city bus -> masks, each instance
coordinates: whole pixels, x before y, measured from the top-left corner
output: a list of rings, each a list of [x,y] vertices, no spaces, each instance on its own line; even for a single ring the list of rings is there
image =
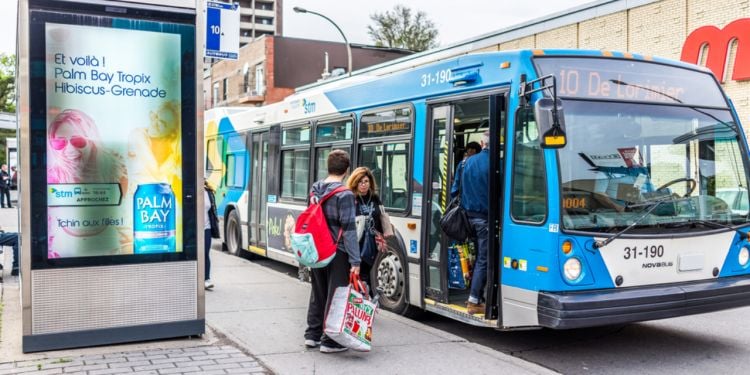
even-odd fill
[[[305,208],[311,183],[326,176],[326,157],[334,148],[349,151],[353,167],[366,166],[373,171],[380,196],[395,228],[395,236],[388,239],[388,250],[377,257],[371,276],[384,308],[408,317],[426,310],[470,324],[504,330],[540,328],[566,329],[653,320],[750,305],[750,243],[748,239],[748,152],[746,138],[731,102],[709,69],[650,56],[619,52],[545,49],[468,54],[381,76],[359,76],[305,87],[279,103],[257,108],[217,108],[206,113],[206,178],[217,190],[217,202],[223,225],[223,248],[234,254],[258,255],[295,265],[289,241],[298,214]],[[449,203],[452,180],[469,142],[478,141],[486,131],[489,135],[488,201],[489,247],[484,313],[469,314],[465,304],[469,293],[465,267],[456,264],[456,253],[470,261],[477,251],[471,243],[458,243],[441,232],[439,221]]]

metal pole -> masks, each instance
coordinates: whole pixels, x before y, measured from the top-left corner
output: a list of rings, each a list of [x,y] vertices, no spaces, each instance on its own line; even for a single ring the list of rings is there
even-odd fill
[[[331,23],[339,32],[343,38],[345,42],[347,51],[348,63],[348,76],[351,76],[352,68],[352,59],[351,48],[347,38],[344,33],[341,29],[334,21],[322,14],[302,8],[298,7],[294,7],[293,10],[298,13],[308,13],[316,15],[321,17],[325,19]]]

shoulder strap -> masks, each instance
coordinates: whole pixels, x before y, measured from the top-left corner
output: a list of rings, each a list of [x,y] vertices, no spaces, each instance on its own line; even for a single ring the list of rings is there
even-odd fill
[[[343,191],[349,190],[347,186],[341,185],[322,197],[323,198],[319,199],[318,204],[322,205],[327,199],[336,194]]]
[[[466,160],[468,159],[465,159],[460,162],[460,168],[457,168],[459,172],[457,176],[458,180],[458,194],[460,200],[461,187],[462,183],[462,175],[464,174],[465,170]]]

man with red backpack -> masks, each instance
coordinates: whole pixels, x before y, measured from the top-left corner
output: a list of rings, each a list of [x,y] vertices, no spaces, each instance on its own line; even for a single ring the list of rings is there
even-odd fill
[[[350,272],[359,275],[360,265],[360,251],[357,239],[355,217],[355,203],[354,196],[351,190],[347,188],[334,194],[326,199],[322,204],[329,231],[336,244],[336,254],[329,264],[322,268],[312,268],[311,282],[312,286],[311,294],[308,308],[307,321],[308,326],[305,332],[305,347],[314,348],[320,345],[321,353],[336,353],[349,349],[337,343],[323,334],[325,314],[331,302],[332,297],[336,288],[348,285]],[[328,155],[327,162],[328,176],[314,184],[311,190],[311,201],[316,202],[341,186],[343,180],[349,169],[350,163],[349,153],[342,150],[334,150]]]

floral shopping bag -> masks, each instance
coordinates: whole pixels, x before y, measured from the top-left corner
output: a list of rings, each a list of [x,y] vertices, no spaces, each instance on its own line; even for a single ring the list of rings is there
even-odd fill
[[[350,279],[350,285],[336,289],[327,313],[325,321],[325,334],[341,345],[357,351],[371,351],[372,326],[377,305],[367,297],[365,289],[357,275],[351,274]]]

